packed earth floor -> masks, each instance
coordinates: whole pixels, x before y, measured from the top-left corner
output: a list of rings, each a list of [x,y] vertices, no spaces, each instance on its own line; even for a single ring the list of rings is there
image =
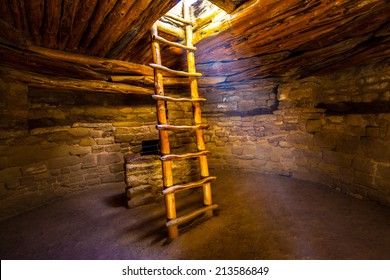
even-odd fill
[[[378,204],[374,202],[357,199],[323,186],[274,175],[263,175],[250,172],[234,172],[226,170],[221,170],[212,174],[218,176],[218,180],[212,184],[214,202],[220,205],[215,217],[208,220],[196,220],[181,228],[181,234],[178,239],[171,241],[167,239],[163,201],[127,210],[123,184],[105,185],[69,196],[63,199],[0,222],[0,259],[277,259],[390,259],[390,208]],[[194,198],[199,199],[199,192],[194,192],[177,198],[178,208],[197,207]]]

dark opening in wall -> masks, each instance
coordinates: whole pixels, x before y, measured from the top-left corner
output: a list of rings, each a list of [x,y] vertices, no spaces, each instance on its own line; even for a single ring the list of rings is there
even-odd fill
[[[325,113],[330,115],[333,114],[373,114],[386,113],[390,113],[390,102],[388,101],[375,100],[371,102],[350,102],[328,103],[319,103],[315,108],[321,108],[326,109]]]
[[[158,138],[157,140],[146,140],[142,141],[142,145],[141,156],[146,155],[159,155],[160,153],[159,142]]]

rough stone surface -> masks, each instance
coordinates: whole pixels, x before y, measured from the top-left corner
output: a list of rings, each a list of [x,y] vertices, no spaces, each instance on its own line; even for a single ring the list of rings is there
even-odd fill
[[[287,140],[295,151],[305,151],[291,162],[292,176],[302,179],[324,183],[358,198],[368,198],[389,205],[389,197],[390,183],[388,179],[390,160],[390,140],[388,132],[390,111],[390,98],[388,94],[390,87],[388,83],[390,70],[389,65],[373,65],[364,67],[349,69],[325,76],[311,77],[300,80],[289,80],[279,86],[279,109],[276,114],[280,117],[279,125],[288,133]],[[319,110],[316,119],[304,117],[306,110]],[[286,126],[291,119],[296,119],[298,126],[294,128]],[[308,152],[317,152],[320,157],[310,158]],[[308,94],[311,90],[314,94]],[[309,140],[313,135],[313,141]]]
[[[243,83],[227,82],[211,87],[200,88],[200,94],[208,100],[202,107],[202,121],[209,124],[209,129],[203,131],[207,149],[211,151],[209,166],[218,169],[250,170],[262,173],[270,173],[323,183],[352,195],[375,200],[390,206],[390,182],[387,174],[390,163],[390,68],[384,64],[349,69],[329,75],[277,81],[270,79],[257,79]],[[136,167],[124,161],[124,155],[142,159],[142,141],[158,139],[154,100],[144,97],[100,95],[85,93],[76,96],[38,90],[3,81],[1,85],[0,116],[0,175],[1,199],[23,205],[26,192],[52,193],[58,190],[62,195],[100,184],[125,180],[130,188],[147,184],[151,185],[154,199],[161,193],[161,163],[158,159],[149,166],[143,165]],[[171,149],[173,153],[196,152],[195,138],[192,132],[170,132]],[[176,125],[192,124],[192,107],[190,103],[169,104],[168,109],[169,123]],[[185,161],[174,166],[175,174],[175,184],[191,181],[198,176],[198,164],[192,161]],[[183,96],[182,89],[172,89],[172,96]],[[37,200],[37,205],[44,200]]]

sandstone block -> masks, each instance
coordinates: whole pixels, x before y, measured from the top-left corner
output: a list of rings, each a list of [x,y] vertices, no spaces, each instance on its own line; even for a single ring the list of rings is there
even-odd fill
[[[118,172],[120,173],[116,173],[114,177],[114,181],[117,182],[122,182],[126,179],[125,178],[124,172]]]
[[[387,179],[389,180],[389,184],[390,186],[390,164],[388,165],[379,164],[378,163],[377,168],[375,175],[382,178]]]
[[[71,175],[73,176],[69,176],[69,183],[71,183],[71,184],[84,181],[84,177],[81,175]]]
[[[362,172],[366,174],[372,174],[374,169],[374,163],[372,162],[366,158],[362,157],[354,157],[352,161],[352,167],[354,170]]]
[[[231,152],[233,153],[231,154],[238,155],[242,155],[244,150],[243,147],[237,146],[233,146]]]
[[[358,126],[362,126],[363,124],[363,119],[361,115],[355,114],[350,114],[346,116],[346,123],[347,125]]]
[[[114,139],[112,138],[99,138],[95,139],[96,143],[99,145],[105,145],[114,144]]]
[[[71,166],[76,165],[81,163],[81,158],[77,156],[70,156],[66,157],[62,157],[48,160],[48,168],[51,169],[56,169]]]
[[[92,153],[96,154],[104,152],[105,147],[103,146],[93,146],[91,147]]]
[[[91,146],[95,145],[95,142],[93,138],[91,137],[86,137],[88,138],[84,138],[80,140],[79,145],[82,146]]]
[[[337,139],[338,139],[339,135],[329,130],[325,131],[323,131],[315,133],[313,137],[313,142],[314,146],[327,149],[332,150],[335,148]]]
[[[73,136],[78,137],[84,137],[89,135],[90,129],[86,128],[78,127],[80,128],[72,128],[68,129],[68,133]]]
[[[338,152],[350,154],[356,154],[359,152],[360,146],[360,137],[354,136],[348,136],[344,135],[346,136],[342,136],[335,141],[337,141],[335,151]]]
[[[111,153],[113,154],[101,154],[97,155],[97,159],[98,165],[109,165],[114,163],[118,163],[123,161],[123,158],[121,154],[115,153]]]
[[[113,145],[105,146],[105,151],[109,153],[118,152],[122,151],[121,150],[121,145],[119,144],[115,144]]]
[[[73,147],[70,147],[69,153],[74,156],[79,156],[86,155],[91,153],[91,147],[71,146]]]
[[[111,173],[123,172],[124,170],[124,164],[120,163],[118,164],[113,164],[109,166],[109,169]]]
[[[390,162],[390,145],[383,141],[381,141],[376,138],[368,137],[362,137],[361,140],[361,152],[363,156],[380,162]]]
[[[366,127],[366,136],[371,137],[379,137],[380,135],[380,131],[379,127]]]
[[[105,174],[100,176],[101,183],[110,183],[115,182],[115,175],[111,174]]]
[[[321,131],[322,125],[322,124],[321,120],[308,120],[306,124],[306,130],[309,132],[314,132]]]
[[[96,167],[97,165],[97,156],[92,154],[88,155],[86,155],[82,157],[81,166],[82,169]]]
[[[99,185],[100,183],[100,179],[98,178],[95,178],[87,180],[87,184],[88,186]]]
[[[69,131],[70,129],[70,127],[68,126],[54,126],[52,127],[47,127],[37,128],[30,130],[30,134],[32,135],[47,134],[51,133],[62,132]]]
[[[135,135],[129,134],[116,134],[115,137],[115,142],[119,143],[126,142],[131,142],[135,139]]]
[[[352,156],[341,153],[330,151],[323,151],[323,158],[324,162],[342,167],[349,167],[351,164]]]
[[[312,145],[313,143],[313,137],[311,134],[300,132],[293,132],[288,135],[286,140],[293,145],[295,144],[308,145]]]
[[[66,174],[70,174],[71,172],[70,168],[66,167],[65,168],[61,168],[60,172],[61,171],[60,175],[61,174],[64,174],[62,175]],[[51,169],[51,174],[53,174],[52,170]],[[54,169],[57,170],[59,169]]]
[[[37,163],[38,164],[32,164],[22,167],[22,169],[21,170],[23,175],[32,175],[44,173],[47,171],[47,167],[45,164],[41,164]]]

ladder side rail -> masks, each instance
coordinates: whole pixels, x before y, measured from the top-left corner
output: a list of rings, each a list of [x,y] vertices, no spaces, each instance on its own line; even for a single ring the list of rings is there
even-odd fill
[[[177,215],[176,210],[175,199],[175,195],[172,193],[164,196],[165,200],[165,204],[167,220],[171,220],[176,219]],[[172,161],[162,161],[163,181],[164,189],[173,186]],[[159,130],[160,147],[162,155],[169,155],[170,153],[169,134],[168,136],[169,131],[165,130]],[[164,100],[157,100],[157,112],[158,124],[163,125],[167,125],[166,105]],[[161,70],[154,68],[155,92],[158,95],[164,96],[163,80],[163,76]],[[152,41],[152,45],[153,61],[157,64],[161,64],[161,56],[159,43],[156,41]],[[173,225],[168,227],[169,238],[177,238],[179,233],[178,232],[178,225]],[[155,23],[152,28],[152,36],[158,35],[157,26]]]
[[[203,195],[203,204],[207,206],[213,205],[212,204],[211,185],[209,182],[202,185]],[[199,161],[201,177],[209,177],[209,170],[208,165],[207,156],[200,156]],[[188,73],[196,73],[195,61],[195,57],[194,52],[187,50],[187,55]],[[197,81],[196,77],[189,77],[191,96],[191,98],[199,98],[198,87]],[[201,110],[200,103],[193,103],[194,121],[195,125],[202,123]],[[203,130],[196,130],[197,147],[198,151],[202,151],[206,150],[203,134]],[[192,48],[193,33],[192,26],[187,25],[185,30],[186,38],[186,45]],[[184,19],[190,21],[190,10],[188,4],[185,0],[183,3],[183,11]],[[212,217],[212,211],[207,212],[207,216]]]

